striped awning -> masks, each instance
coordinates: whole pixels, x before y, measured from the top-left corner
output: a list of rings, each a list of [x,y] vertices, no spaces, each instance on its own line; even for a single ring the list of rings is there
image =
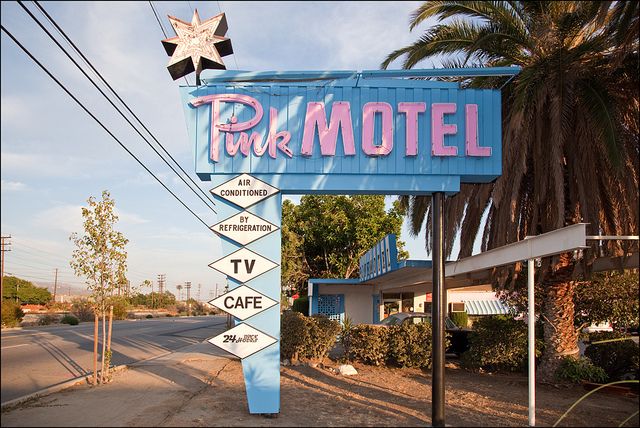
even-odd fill
[[[469,300],[464,302],[466,312],[470,315],[491,315],[508,314],[510,309],[498,300]]]

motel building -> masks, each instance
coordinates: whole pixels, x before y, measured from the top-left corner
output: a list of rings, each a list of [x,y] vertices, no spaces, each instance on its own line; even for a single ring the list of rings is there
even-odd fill
[[[411,260],[397,261],[396,235],[387,235],[365,254],[360,258],[360,277],[355,279],[312,279],[308,281],[309,315],[320,314],[341,322],[346,315],[356,324],[377,324],[389,315],[400,312],[422,312],[431,313],[432,297],[432,262],[428,260]],[[508,314],[508,308],[497,298],[492,290],[488,271],[476,273],[459,278],[448,278],[445,282],[448,313],[467,311],[471,320],[477,317],[489,315]]]

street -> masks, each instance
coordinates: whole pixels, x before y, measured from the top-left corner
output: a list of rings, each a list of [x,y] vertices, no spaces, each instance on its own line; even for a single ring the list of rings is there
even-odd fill
[[[1,334],[1,403],[5,402],[84,375],[90,374],[93,368],[93,322],[83,322],[76,326],[31,327],[19,329],[3,330]],[[205,317],[185,317],[114,321],[112,336],[113,365],[129,364],[174,351],[185,346],[201,342],[218,334],[225,330],[226,316],[209,316]]]

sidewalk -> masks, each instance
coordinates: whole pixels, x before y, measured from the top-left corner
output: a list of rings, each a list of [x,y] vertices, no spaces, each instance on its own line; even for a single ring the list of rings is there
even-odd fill
[[[98,387],[82,384],[8,408],[2,412],[2,426],[242,426],[429,426],[431,422],[431,381],[429,373],[419,369],[375,367],[355,364],[359,375],[347,377],[338,375],[332,370],[338,363],[327,361],[332,367],[298,365],[281,367],[281,411],[278,417],[271,419],[248,413],[240,361],[205,342],[186,347],[177,352],[138,364],[114,373],[112,382]],[[480,374],[470,372],[448,365],[446,372],[446,421],[448,426],[527,426],[527,379],[521,374]],[[616,426],[638,410],[638,397],[595,394],[583,402],[562,424],[570,426]],[[549,385],[537,385],[537,425],[552,425],[578,399],[586,392],[581,386],[557,388]],[[625,426],[638,426],[637,413]]]

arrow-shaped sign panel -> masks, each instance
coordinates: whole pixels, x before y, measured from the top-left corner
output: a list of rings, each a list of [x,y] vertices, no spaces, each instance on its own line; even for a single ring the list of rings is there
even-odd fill
[[[259,202],[279,192],[278,189],[248,174],[243,174],[226,182],[209,191],[219,197],[229,201],[243,208],[246,208]]]
[[[213,231],[220,235],[227,237],[242,245],[246,245],[279,229],[277,226],[248,211],[243,211],[210,227]]]
[[[226,275],[231,277],[242,283],[244,283],[278,266],[278,264],[246,248],[242,248],[210,264],[209,267],[219,271]]]
[[[239,324],[239,325],[215,337],[207,340],[212,344],[241,358],[245,358],[277,342],[278,340],[246,324]]]
[[[211,305],[221,309],[226,312],[239,319],[244,320],[278,304],[278,302],[247,286],[243,285],[208,302]]]

